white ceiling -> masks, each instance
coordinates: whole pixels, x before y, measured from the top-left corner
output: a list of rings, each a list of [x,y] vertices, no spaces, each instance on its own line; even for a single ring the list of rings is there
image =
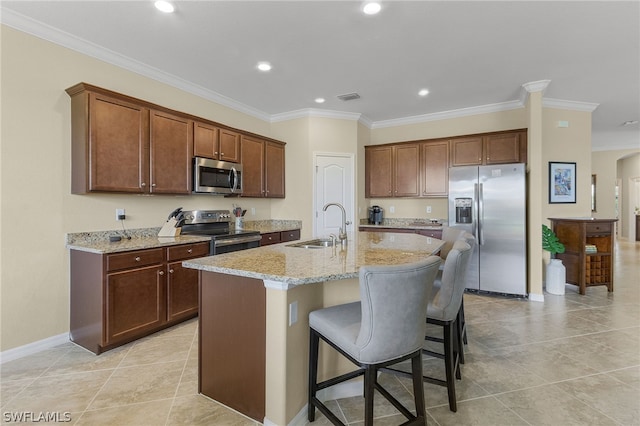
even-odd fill
[[[155,10],[151,1],[1,1],[3,23],[184,89],[266,120],[275,121],[300,114],[321,114],[355,117],[374,128],[441,117],[523,106],[525,95],[522,85],[531,81],[551,80],[544,94],[545,105],[593,111],[592,150],[640,148],[640,125],[622,126],[625,121],[640,120],[640,1],[383,1],[383,11],[374,17],[361,14],[361,1],[175,1],[176,13],[168,15]],[[274,67],[270,73],[259,73],[255,67],[258,61],[269,61]],[[361,99],[341,102],[336,96],[357,91]],[[427,87],[431,94],[421,99],[416,91]],[[316,96],[328,99],[322,106],[313,102]]]

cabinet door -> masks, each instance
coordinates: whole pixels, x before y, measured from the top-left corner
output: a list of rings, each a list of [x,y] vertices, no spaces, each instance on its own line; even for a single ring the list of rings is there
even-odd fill
[[[515,163],[520,162],[520,133],[506,133],[504,134],[490,135],[485,137],[485,164],[498,164]]]
[[[282,231],[281,234],[281,242],[286,242],[290,241],[299,240],[300,238],[300,229],[295,229],[297,230],[286,231]]]
[[[141,336],[147,331],[164,324],[166,316],[165,276],[162,264],[148,267],[107,274],[106,279],[106,344],[111,344],[124,340]]]
[[[220,129],[219,144],[219,160],[240,163],[240,134],[226,129]]]
[[[394,173],[395,177],[394,192],[393,196],[400,197],[418,197],[420,194],[420,161],[419,144],[403,144],[394,147]]]
[[[167,321],[173,321],[196,315],[198,311],[198,271],[182,267],[182,261],[174,262],[168,264],[167,286]]]
[[[89,150],[88,191],[111,191],[135,193],[145,192],[149,177],[148,154],[149,135],[148,130],[149,113],[147,109],[137,105],[98,94],[89,93]],[[86,162],[87,158],[79,158],[76,160]]]
[[[283,144],[267,141],[265,144],[265,176],[264,180],[265,184],[265,197],[274,198],[285,198],[285,149]]]
[[[393,150],[391,146],[385,146],[381,147],[365,147],[365,173],[366,177],[365,184],[365,197],[371,198],[392,197],[392,175],[393,165],[392,160],[393,154]]]
[[[152,111],[150,120],[151,180],[151,187],[148,192],[155,193],[180,194],[191,194],[191,164],[193,144],[193,128],[190,120],[158,111]]]
[[[446,197],[448,194],[448,178],[449,156],[449,145],[447,141],[436,141],[422,144],[421,157],[421,180],[422,196],[435,197]]]
[[[193,144],[194,148],[194,155],[198,157],[202,157],[214,159],[218,159],[218,153],[219,131],[217,127],[202,123],[194,122],[194,140]]]
[[[241,139],[241,158],[243,169],[242,181],[243,189],[242,197],[264,197],[264,173],[263,169],[264,165],[264,150],[263,141],[243,135]]]
[[[483,145],[482,136],[476,137],[468,137],[456,138],[451,140],[451,166],[481,165],[483,161]]]

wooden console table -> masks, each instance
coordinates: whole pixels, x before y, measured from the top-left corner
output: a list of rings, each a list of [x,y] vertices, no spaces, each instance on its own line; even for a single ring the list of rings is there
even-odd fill
[[[614,240],[615,236],[614,227],[617,219],[568,218],[549,218],[552,224],[552,229],[565,246],[565,253],[557,254],[557,258],[562,260],[566,268],[566,282],[578,285],[580,294],[584,295],[587,287],[605,285],[609,292],[613,292],[614,270]],[[596,246],[596,251],[592,252],[586,249],[587,244]]]

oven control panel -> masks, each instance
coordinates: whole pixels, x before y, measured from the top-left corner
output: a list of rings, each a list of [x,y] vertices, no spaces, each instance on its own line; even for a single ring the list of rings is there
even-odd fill
[[[231,222],[231,214],[229,210],[193,210],[191,211],[183,211],[183,216],[186,224],[212,223],[221,222]]]

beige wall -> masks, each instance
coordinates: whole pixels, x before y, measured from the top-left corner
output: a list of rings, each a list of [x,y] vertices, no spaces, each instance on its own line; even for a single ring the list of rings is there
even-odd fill
[[[591,172],[596,175],[596,212],[592,213],[593,217],[600,218],[618,218],[617,228],[619,236],[628,237],[633,217],[630,216],[628,210],[622,209],[619,213],[619,218],[616,213],[616,201],[615,192],[616,180],[620,178],[623,202],[628,199],[631,204],[634,197],[632,193],[625,197],[625,191],[629,185],[628,177],[640,177],[640,148],[633,150],[625,150],[597,151],[592,153],[592,168]],[[628,175],[626,180],[623,175],[626,170]],[[634,167],[636,171],[635,175],[633,174]]]
[[[445,199],[374,200],[364,199],[364,145],[423,139],[529,127],[527,108],[395,127],[371,129],[356,121],[311,117],[271,124],[161,83],[9,28],[2,25],[1,158],[2,211],[1,222],[1,351],[69,332],[69,269],[68,252],[64,246],[64,234],[74,232],[117,229],[120,224],[113,219],[115,208],[126,208],[128,228],[160,226],[170,211],[179,206],[186,208],[230,208],[234,200],[203,196],[143,196],[108,194],[70,195],[70,99],[63,90],[82,81],[286,142],[286,200],[241,199],[242,208],[256,208],[256,215],[246,219],[297,219],[303,221],[302,237],[312,236],[312,164],[314,152],[343,152],[356,154],[356,210],[360,218],[365,218],[368,205],[379,204],[386,208],[388,217],[418,217],[447,218]],[[578,165],[578,204],[548,207],[545,193],[534,195],[543,200],[542,217],[589,215],[588,188],[590,180],[590,114],[545,109],[543,116],[543,168],[547,161],[576,161]],[[555,128],[553,122],[566,119],[571,123],[568,129]],[[391,202],[397,211],[392,216],[388,212]],[[426,205],[432,205],[432,215],[426,215]]]
[[[196,196],[144,196],[107,194],[91,195],[71,195],[70,188],[70,100],[64,89],[82,81],[270,137],[270,124],[229,109],[169,86],[9,28],[2,25],[2,77],[1,84],[2,120],[1,195],[2,206],[1,275],[1,351],[69,332],[69,267],[68,252],[64,246],[65,233],[72,232],[117,229],[120,225],[114,218],[116,208],[125,208],[127,216],[125,223],[128,228],[161,226],[169,212],[179,206],[190,208],[230,208],[233,200],[220,197]],[[243,208],[256,207],[255,219],[272,217],[270,200],[242,200]]]

